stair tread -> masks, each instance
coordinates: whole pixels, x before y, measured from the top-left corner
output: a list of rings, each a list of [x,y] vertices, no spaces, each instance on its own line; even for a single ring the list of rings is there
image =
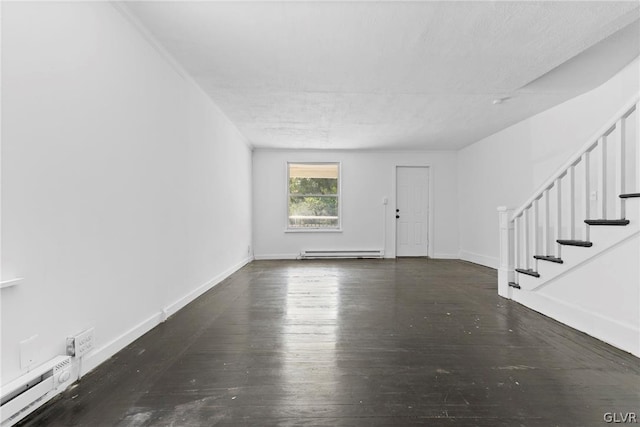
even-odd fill
[[[518,268],[514,270],[516,271],[523,274],[525,274],[534,277],[539,278],[540,276],[538,272],[531,269],[522,269]]]
[[[534,255],[533,258],[540,260],[542,260],[557,263],[562,264],[564,261],[560,258],[552,256],[536,255]]]
[[[589,225],[603,225],[620,226],[624,226],[629,224],[629,220],[625,219],[588,219],[590,220],[585,220],[584,222]]]
[[[514,282],[509,282],[508,284],[509,286],[517,289],[521,289],[520,285]]]
[[[594,244],[593,243],[589,241],[573,240],[568,240],[558,239],[556,242],[562,245],[576,246],[583,247],[590,247]]]
[[[627,194],[622,194],[618,197],[623,198],[635,198],[640,197],[640,193],[625,193]]]

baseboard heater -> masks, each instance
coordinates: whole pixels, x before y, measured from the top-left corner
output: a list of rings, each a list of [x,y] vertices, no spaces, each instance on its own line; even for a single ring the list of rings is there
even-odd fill
[[[71,374],[72,363],[70,356],[59,356],[37,367],[13,381],[2,387],[1,393],[0,420],[1,427],[8,427],[14,425],[64,389],[73,381]]]
[[[335,259],[358,258],[384,258],[384,250],[306,250],[301,252],[301,259]]]

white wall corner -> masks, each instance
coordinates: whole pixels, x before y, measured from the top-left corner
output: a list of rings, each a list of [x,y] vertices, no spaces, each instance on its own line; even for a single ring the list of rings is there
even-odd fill
[[[219,112],[239,134],[247,148],[252,152],[255,147],[236,125],[201,86],[191,75],[156,38],[129,8],[124,0],[109,0],[108,1],[131,25],[158,53],[174,70],[179,75],[200,91],[213,105]]]

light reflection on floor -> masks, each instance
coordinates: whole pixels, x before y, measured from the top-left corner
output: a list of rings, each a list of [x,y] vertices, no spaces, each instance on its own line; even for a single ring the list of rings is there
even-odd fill
[[[335,387],[339,384],[337,364],[337,335],[339,324],[340,280],[337,270],[324,268],[320,269],[306,268],[288,276],[286,288],[286,304],[282,343],[285,356],[282,367],[283,387],[299,391],[302,384],[313,384],[313,387],[304,387],[305,393],[310,393],[320,400],[336,393]]]

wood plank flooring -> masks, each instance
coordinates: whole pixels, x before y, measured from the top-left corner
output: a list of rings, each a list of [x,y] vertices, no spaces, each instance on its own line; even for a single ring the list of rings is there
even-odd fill
[[[102,365],[61,396],[24,421],[23,426],[414,426],[604,426],[605,412],[640,412],[640,360],[496,295],[496,271],[457,260],[400,259],[391,260],[293,261],[254,261]]]

